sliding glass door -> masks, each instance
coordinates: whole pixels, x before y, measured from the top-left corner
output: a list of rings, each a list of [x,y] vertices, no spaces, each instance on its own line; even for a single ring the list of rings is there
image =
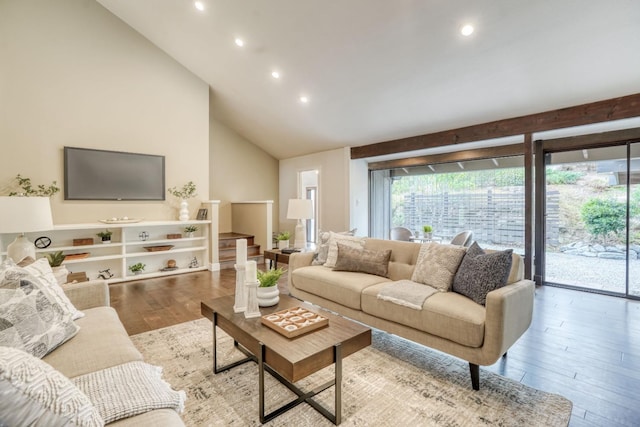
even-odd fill
[[[640,174],[640,145],[631,144],[548,153],[545,156],[545,190],[544,283],[554,284],[607,293],[640,296]]]

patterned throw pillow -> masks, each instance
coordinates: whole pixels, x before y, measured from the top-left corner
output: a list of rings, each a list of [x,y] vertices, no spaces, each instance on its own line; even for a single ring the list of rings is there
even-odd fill
[[[368,273],[384,277],[388,277],[388,266],[392,250],[378,251],[354,248],[350,246],[337,242],[338,254],[336,264],[333,270],[340,271],[347,271]]]
[[[428,243],[422,244],[411,280],[413,281],[431,286],[441,291],[446,292],[450,290],[457,270],[466,252],[466,248],[460,246],[435,243]]]
[[[75,320],[79,318],[84,317],[84,313],[76,309],[68,298],[59,284],[47,259],[45,258],[41,258],[25,267],[24,266],[25,271],[31,274],[46,284],[54,297],[65,310],[72,314],[72,319]]]
[[[345,235],[333,232],[329,232],[330,236],[328,243],[328,252],[327,259],[324,265],[326,267],[332,268],[335,267],[338,255],[338,246],[337,248],[338,241],[344,245],[350,246],[355,248],[362,249],[364,245],[364,238],[355,236]]]
[[[468,297],[477,303],[482,305],[486,305],[486,296],[492,290],[497,289],[506,285],[512,265],[512,249],[499,252],[485,253],[475,241],[467,252],[454,279],[453,286],[453,291]]]
[[[88,426],[101,426],[105,424],[87,396],[83,393],[68,379],[58,371],[46,363],[21,350],[7,347],[0,347],[0,404],[0,424],[10,426],[27,425],[60,426],[65,425]]]
[[[0,346],[12,347],[24,350],[37,357],[41,358],[76,334],[79,328],[73,321],[71,313],[65,310],[55,298],[42,281],[27,272],[23,269],[14,265],[4,268],[6,264],[0,267]]]
[[[312,265],[323,265],[326,263],[329,250],[329,240],[331,235],[331,231],[324,231],[320,230],[318,233],[318,240],[316,245],[316,249],[312,263]],[[354,229],[347,231],[336,233],[343,235],[354,236],[358,228],[354,228]]]

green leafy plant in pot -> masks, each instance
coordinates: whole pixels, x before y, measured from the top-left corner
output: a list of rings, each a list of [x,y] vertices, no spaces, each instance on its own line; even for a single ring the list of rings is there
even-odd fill
[[[184,231],[188,238],[189,237],[193,237],[195,232],[199,229],[198,228],[196,225],[189,225],[184,228]]]
[[[143,273],[146,266],[146,265],[142,263],[137,263],[128,267],[128,269],[135,275]]]
[[[111,237],[113,233],[113,232],[107,229],[106,231],[102,231],[98,233],[97,234],[98,237],[100,237],[103,243],[110,243],[111,241]]]
[[[67,282],[67,277],[69,273],[68,269],[63,265],[62,265],[66,257],[61,250],[56,252],[48,253],[47,252],[46,257],[52,269],[54,276],[59,284],[63,284]]]
[[[278,240],[278,248],[281,249],[285,249],[289,247],[290,236],[291,238],[290,232],[286,231],[282,231],[284,232],[280,232],[276,237],[277,242]]]
[[[279,299],[279,291],[277,285],[277,283],[280,278],[285,272],[281,267],[276,269],[270,269],[266,271],[257,270],[257,279],[259,283],[257,291],[257,297],[259,306],[264,307],[272,306],[278,303]]]
[[[432,233],[433,229],[431,225],[423,225],[423,227],[424,237],[427,239],[431,239],[432,237]]]

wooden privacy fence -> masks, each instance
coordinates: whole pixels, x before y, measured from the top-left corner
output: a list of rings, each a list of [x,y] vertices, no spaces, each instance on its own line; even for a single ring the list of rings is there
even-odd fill
[[[489,190],[479,192],[447,193],[429,195],[412,193],[404,196],[404,208],[405,227],[415,231],[421,231],[424,224],[432,225],[434,234],[446,240],[451,238],[460,231],[471,230],[474,234],[474,240],[491,244],[511,246],[522,246],[524,242],[525,213],[524,208],[524,188],[501,191]],[[546,236],[548,241],[557,241],[559,226],[559,195],[556,190],[547,194],[547,223]]]

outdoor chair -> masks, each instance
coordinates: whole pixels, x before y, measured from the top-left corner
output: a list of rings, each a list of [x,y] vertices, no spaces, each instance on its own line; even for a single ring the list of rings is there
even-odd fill
[[[403,227],[394,227],[391,230],[390,236],[391,234],[391,240],[410,241],[413,236],[412,232],[407,228]]]
[[[450,244],[468,247],[471,245],[473,237],[473,232],[471,231],[463,231],[454,236],[450,243]]]

